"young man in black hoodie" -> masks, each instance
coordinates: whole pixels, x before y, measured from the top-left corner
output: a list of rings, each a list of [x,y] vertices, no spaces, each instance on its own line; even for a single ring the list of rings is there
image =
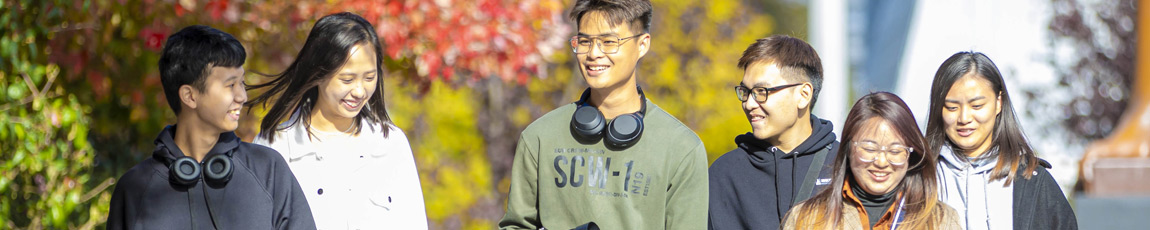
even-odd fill
[[[121,177],[114,191],[106,229],[316,229],[311,211],[298,183],[281,156],[270,148],[243,142],[232,132],[237,128],[241,107],[247,99],[243,78],[246,53],[242,45],[231,35],[207,26],[189,26],[172,35],[165,44],[159,64],[163,90],[170,107],[177,115],[177,123],[166,127],[154,141],[156,145],[152,156],[132,168]]]
[[[737,66],[745,71],[740,85],[735,87],[736,92],[752,128],[751,132],[736,137],[737,148],[718,158],[709,168],[709,229],[778,229],[781,221],[793,205],[809,197],[829,183],[831,166],[838,145],[831,121],[820,119],[810,113],[816,101],[821,87],[822,77],[821,62],[815,50],[807,43],[799,39],[782,35],[777,35],[755,41],[744,53]]]

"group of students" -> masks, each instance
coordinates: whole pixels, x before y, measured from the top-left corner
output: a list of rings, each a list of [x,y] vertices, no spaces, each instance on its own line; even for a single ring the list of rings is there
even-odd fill
[[[708,168],[705,146],[693,131],[647,98],[636,82],[638,62],[650,51],[652,7],[648,0],[577,0],[569,15],[579,32],[569,40],[581,74],[589,86],[575,102],[560,107],[533,121],[519,134],[505,212],[497,227],[511,229],[1077,229],[1074,213],[1058,186],[1023,135],[1001,75],[994,63],[982,53],[958,52],[944,62],[933,79],[926,133],[920,131],[908,106],[896,95],[884,92],[866,94],[853,105],[845,121],[842,138],[837,140],[832,122],[811,114],[821,89],[823,67],[816,51],[803,40],[778,34],[752,43],[736,65],[745,72],[735,92],[753,130],[734,139],[738,147],[720,157]],[[383,52],[374,27],[355,13],[337,13],[317,20],[295,61],[282,73],[265,76],[271,80],[251,87],[244,83],[246,51],[233,36],[207,26],[189,26],[170,36],[163,49],[159,63],[163,92],[178,121],[160,131],[151,156],[122,175],[113,194],[107,226],[111,229],[427,229],[427,219],[420,184],[409,142],[388,116],[383,97]],[[243,142],[234,133],[244,107],[271,104],[254,144]],[[246,90],[266,90],[249,102]]]
[[[755,41],[743,53],[737,65],[745,73],[734,90],[753,131],[735,137],[737,148],[721,156],[707,168],[706,150],[697,135],[646,97],[636,83],[636,65],[650,51],[652,6],[648,0],[578,0],[569,13],[579,33],[570,40],[580,72],[589,86],[577,102],[560,107],[535,120],[521,134],[514,160],[506,213],[498,226],[503,229],[1042,229],[1078,229],[1074,213],[1048,168],[1025,139],[1000,72],[986,54],[960,51],[943,62],[933,80],[926,133],[921,132],[910,109],[897,95],[883,91],[865,95],[853,105],[846,118],[841,139],[837,139],[831,122],[811,114],[822,86],[822,65],[818,54],[807,42],[780,34]]]

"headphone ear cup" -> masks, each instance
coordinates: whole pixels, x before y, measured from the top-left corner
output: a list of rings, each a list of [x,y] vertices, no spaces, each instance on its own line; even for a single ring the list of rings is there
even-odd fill
[[[202,168],[192,157],[183,156],[173,161],[169,165],[169,172],[170,181],[176,184],[181,185],[190,186],[196,184],[200,177]]]
[[[628,148],[640,139],[643,131],[643,124],[642,117],[636,114],[626,114],[615,118],[610,124],[605,137],[607,143],[617,148]]]
[[[229,181],[233,171],[233,164],[230,158],[224,154],[217,154],[207,158],[207,159],[204,163],[204,167],[203,174],[207,182],[214,184],[223,184]]]
[[[601,112],[594,107],[590,106],[581,106],[576,109],[571,120],[571,128],[578,139],[586,141],[592,141],[597,140],[607,125]]]

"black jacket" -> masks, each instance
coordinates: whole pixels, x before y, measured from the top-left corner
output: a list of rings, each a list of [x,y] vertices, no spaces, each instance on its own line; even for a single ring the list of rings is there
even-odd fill
[[[812,134],[789,154],[783,152],[748,133],[736,137],[735,141],[738,147],[717,159],[709,168],[709,208],[708,229],[779,229],[780,221],[795,203],[794,199],[803,183],[815,185],[809,194],[805,194],[808,198],[824,187],[829,184],[832,166],[838,146],[832,123],[811,115]],[[816,153],[824,149],[830,150],[816,180],[803,181]]]
[[[165,162],[184,155],[172,140],[177,126],[167,126],[155,140],[156,147],[151,158],[147,159],[133,167],[120,178],[113,193],[106,229],[217,229],[297,229],[316,229],[309,206],[298,183],[282,157],[270,148],[243,142],[233,132],[221,133],[217,143],[204,158],[219,154],[232,154],[233,172],[230,180],[221,185],[207,185],[202,178],[192,186],[179,185],[169,180],[169,169]]]
[[[1024,179],[1025,167],[1019,167],[1017,175],[1013,183],[1013,230],[1045,230],[1078,229],[1075,213],[1065,197],[1060,187],[1047,170],[1051,165],[1040,159],[1040,164],[1033,173],[1030,179]]]

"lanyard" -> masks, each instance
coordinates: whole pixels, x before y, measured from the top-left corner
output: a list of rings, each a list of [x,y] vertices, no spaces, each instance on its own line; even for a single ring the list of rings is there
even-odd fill
[[[894,218],[894,222],[891,227],[890,230],[896,230],[899,224],[905,216],[903,214],[905,201],[905,197],[902,197],[902,199],[900,199],[900,203],[896,211]]]

